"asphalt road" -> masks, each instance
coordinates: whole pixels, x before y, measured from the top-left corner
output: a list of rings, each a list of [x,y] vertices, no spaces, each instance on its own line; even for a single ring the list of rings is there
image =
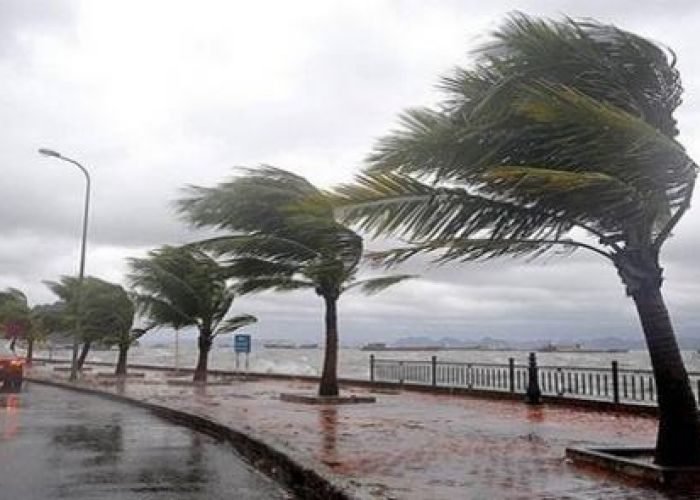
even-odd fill
[[[0,498],[21,500],[68,499],[133,500],[261,499],[269,500],[291,498],[281,487],[243,461],[231,447],[210,437],[170,423],[156,417],[145,410],[87,395],[26,383],[21,394],[0,394]]]

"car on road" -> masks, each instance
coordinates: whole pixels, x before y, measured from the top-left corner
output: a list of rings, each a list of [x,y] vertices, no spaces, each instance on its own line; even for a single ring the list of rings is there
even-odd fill
[[[0,344],[0,384],[1,382],[0,390],[4,391],[19,392],[22,386],[24,371],[24,359],[16,355],[16,353],[7,346]]]

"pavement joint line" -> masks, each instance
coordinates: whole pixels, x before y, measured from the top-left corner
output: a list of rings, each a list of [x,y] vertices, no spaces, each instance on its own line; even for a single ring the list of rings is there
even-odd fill
[[[24,376],[27,382],[40,384],[92,395],[146,409],[159,417],[174,423],[211,436],[217,439],[227,442],[254,467],[288,488],[302,500],[356,500],[354,496],[310,466],[306,466],[292,459],[285,453],[273,446],[232,427],[203,416],[92,387],[68,383],[63,381],[49,380],[31,376]]]

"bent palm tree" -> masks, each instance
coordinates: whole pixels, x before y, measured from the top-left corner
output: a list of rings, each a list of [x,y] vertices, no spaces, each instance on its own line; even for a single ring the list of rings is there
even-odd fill
[[[88,334],[92,331],[92,336],[107,346],[118,346],[118,356],[114,375],[123,376],[127,375],[127,358],[129,349],[137,339],[147,333],[148,329],[133,329],[135,310],[134,304],[122,286],[106,282],[98,295],[86,298],[82,307],[83,321],[83,328],[87,328]]]
[[[53,330],[65,331],[76,324],[75,320],[78,309],[78,301],[80,301],[80,334],[83,344],[77,365],[78,369],[82,369],[92,344],[96,342],[107,344],[119,343],[114,340],[129,335],[134,320],[134,306],[125,290],[120,285],[108,282],[92,276],[84,278],[82,285],[79,279],[71,276],[64,276],[57,282],[46,281],[46,285],[59,297],[61,303],[44,307],[40,312],[42,321]],[[131,343],[126,346],[126,350],[122,351],[123,342],[119,345],[120,349],[119,361],[123,361],[122,367],[118,361],[118,374],[126,371],[126,352]]]
[[[363,249],[362,237],[335,220],[332,206],[323,194],[304,178],[283,170],[271,167],[244,170],[245,175],[211,188],[193,187],[189,188],[189,197],[180,202],[180,209],[190,221],[198,226],[210,226],[238,233],[204,241],[198,244],[222,256],[231,258],[226,264],[229,273],[240,281],[239,290],[244,293],[270,289],[286,291],[310,287],[325,301],[325,315],[326,343],[319,392],[321,396],[338,396],[337,368],[338,352],[337,303],[341,293],[351,288],[357,288],[370,293],[377,292],[408,277],[404,275],[355,281]]]
[[[31,363],[33,356],[33,349],[35,341],[39,340],[45,337],[46,331],[42,324],[40,312],[42,306],[30,307],[26,295],[20,290],[13,288],[9,288],[0,293],[0,330],[4,331],[6,337],[11,339],[13,350],[15,344],[18,339],[22,339],[26,341],[27,346],[26,359],[27,363]]]
[[[255,317],[247,314],[226,318],[235,296],[234,287],[228,283],[226,271],[212,258],[202,251],[189,247],[177,247],[165,246],[149,253],[147,258],[133,258],[128,260],[131,270],[128,279],[135,292],[134,296],[139,311],[151,320],[151,326],[169,326],[175,329],[191,326],[197,327],[199,334],[198,341],[199,355],[194,374],[194,382],[207,382],[208,356],[216,335],[229,333],[257,321]]]
[[[700,431],[696,405],[661,291],[660,249],[689,206],[698,168],[678,142],[673,112],[680,103],[681,89],[678,72],[663,50],[645,39],[612,26],[592,22],[536,20],[517,14],[495,33],[492,42],[479,49],[474,69],[457,69],[441,83],[447,97],[439,109],[414,109],[403,116],[401,129],[380,141],[369,160],[369,168],[354,185],[340,187],[336,193],[348,219],[377,234],[398,234],[413,239],[410,246],[375,256],[384,264],[395,264],[421,252],[437,252],[439,262],[465,261],[504,256],[536,256],[553,249],[591,251],[614,265],[636,306],[648,346],[658,390],[660,417],[655,462],[666,465],[700,464]]]

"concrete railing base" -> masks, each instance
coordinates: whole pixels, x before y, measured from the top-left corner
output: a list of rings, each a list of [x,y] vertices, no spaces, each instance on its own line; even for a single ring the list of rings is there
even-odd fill
[[[280,400],[287,402],[318,405],[333,405],[352,404],[375,403],[377,398],[365,396],[322,396],[310,394],[286,393],[280,393]]]
[[[673,467],[656,465],[652,462],[654,455],[654,449],[641,447],[618,447],[574,447],[566,449],[566,456],[576,464],[591,466],[596,468],[614,472],[631,478],[640,479],[664,488],[677,489],[700,493],[700,467]]]

